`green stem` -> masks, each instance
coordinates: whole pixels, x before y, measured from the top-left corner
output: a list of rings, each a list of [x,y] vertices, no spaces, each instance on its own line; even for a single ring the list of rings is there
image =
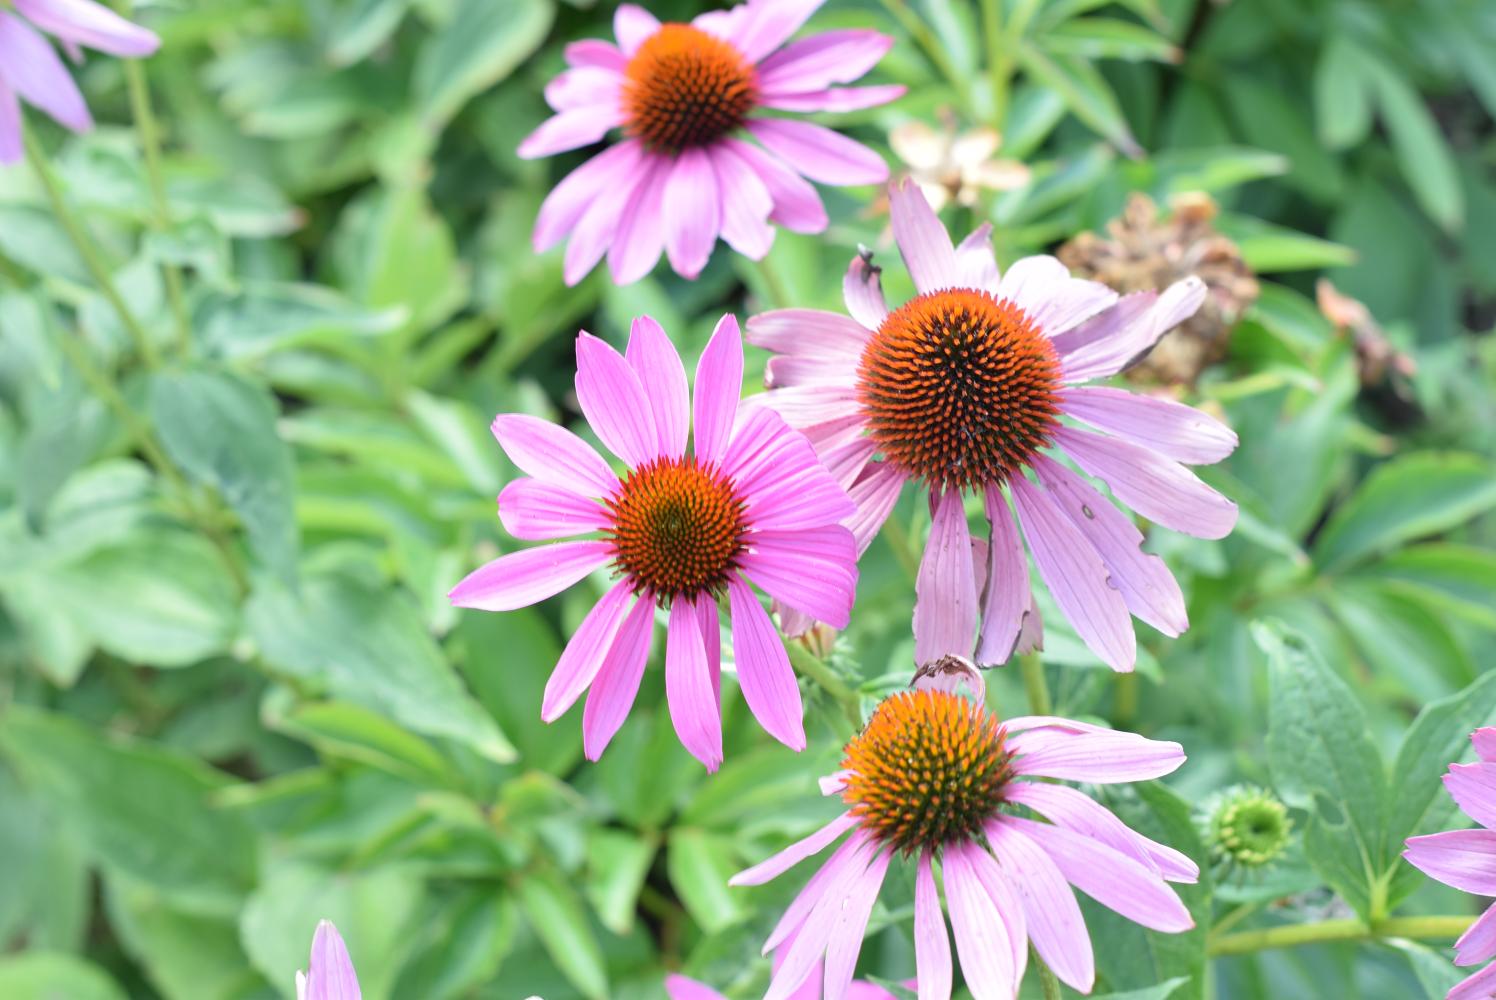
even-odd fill
[[[929,59],[952,86],[963,103],[966,99],[966,83],[956,70],[946,51],[927,24],[902,0],[881,0],[883,6],[924,51]]]
[[[161,159],[160,135],[143,66],[138,60],[122,60],[128,84],[133,114],[143,150],[147,176],[153,203],[154,226],[158,232],[166,232],[171,226],[170,208],[167,199]],[[176,323],[179,352],[185,354],[190,346],[191,328],[184,297],[181,272],[175,264],[163,263],[163,275],[169,303]]]
[[[1052,711],[1052,702],[1040,656],[1036,651],[1019,655],[1020,667],[1031,712],[1036,715],[1049,715]]]
[[[897,561],[911,581],[917,580],[920,560],[920,554],[915,550],[912,533],[896,516],[891,516],[886,519],[882,532]]]
[[[1234,907],[1215,920],[1210,929],[1212,934],[1218,937],[1224,935],[1227,930],[1259,910],[1263,904],[1259,903],[1243,903]]]
[[[142,360],[148,368],[154,368],[158,361],[154,345],[148,334],[120,295],[99,249],[67,204],[57,177],[35,137],[28,130],[24,142],[28,162],[40,180],[54,214],[78,252],[102,294],[116,312],[134,342]]]
[[[992,123],[999,131],[1003,130],[1006,117],[1009,85],[1013,68],[1012,60],[1008,55],[1008,45],[1001,28],[1001,0],[982,0],[983,26],[987,51],[988,68],[992,93]]]
[[[1036,970],[1041,987],[1044,1000],[1061,1000],[1062,996],[1059,983],[1053,972],[1033,948],[1030,947],[1030,963]]]
[[[1446,915],[1415,917],[1390,918],[1369,924],[1357,919],[1337,919],[1305,924],[1286,925],[1234,933],[1209,940],[1208,951],[1211,956],[1238,955],[1271,949],[1334,941],[1350,941],[1392,937],[1445,939],[1459,937],[1475,920],[1474,916]]]
[[[791,640],[786,643],[790,661],[795,670],[817,684],[842,706],[854,733],[862,728],[861,701],[858,693],[832,671],[829,666],[818,658],[796,640]]]
[[[785,308],[795,303],[794,299],[789,293],[779,275],[774,269],[767,257],[752,263],[764,284],[769,304],[772,308]]]

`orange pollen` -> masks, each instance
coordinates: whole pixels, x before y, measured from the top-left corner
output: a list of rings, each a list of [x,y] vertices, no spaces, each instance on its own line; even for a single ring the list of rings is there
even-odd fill
[[[849,808],[880,841],[908,854],[978,837],[983,823],[996,814],[1004,801],[1004,791],[1013,774],[1001,722],[978,705],[950,692],[919,690],[896,693],[882,702],[862,732],[847,745],[842,767],[849,772],[842,795]]]
[[[662,601],[722,590],[744,547],[744,504],[729,481],[713,468],[702,468],[693,458],[658,458],[632,471],[624,479],[618,495],[606,501],[614,523],[608,531],[616,550],[614,566],[634,583],[636,591],[650,590]]]
[[[1059,361],[1053,346],[1030,317],[1014,302],[974,289],[950,289],[921,294],[890,313],[865,348],[859,364],[859,395],[870,434],[886,458],[904,471],[942,489],[970,489],[1007,480],[1047,443],[1058,424]]]
[[[641,45],[627,66],[623,96],[627,132],[657,151],[672,153],[710,145],[741,126],[759,98],[757,70],[731,43],[686,24],[666,23]]]

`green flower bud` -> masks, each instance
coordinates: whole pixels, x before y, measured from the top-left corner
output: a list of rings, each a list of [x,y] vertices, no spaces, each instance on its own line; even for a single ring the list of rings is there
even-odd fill
[[[1215,794],[1203,803],[1198,816],[1199,827],[1214,860],[1221,868],[1259,871],[1281,859],[1289,849],[1293,824],[1285,805],[1266,789],[1250,785],[1237,785]]]

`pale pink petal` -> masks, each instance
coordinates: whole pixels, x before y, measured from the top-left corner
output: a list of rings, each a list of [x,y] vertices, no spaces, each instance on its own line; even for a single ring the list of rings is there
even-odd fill
[[[904,474],[887,462],[875,462],[869,471],[848,490],[847,494],[857,506],[857,512],[845,523],[857,545],[857,558],[861,558],[881,530],[898,502],[906,480]]]
[[[720,145],[714,145],[709,151],[718,191],[725,194],[721,199],[721,236],[734,250],[753,260],[763,259],[773,243],[775,232],[768,219],[774,208],[774,200],[763,180],[745,161],[729,152]]]
[[[809,430],[817,426],[857,415],[859,407],[856,389],[846,386],[813,385],[782,388],[750,398],[744,405],[765,408],[780,415],[789,426],[803,430],[814,440]]]
[[[1080,324],[1051,338],[1055,348],[1063,358],[1082,349],[1116,335],[1147,314],[1157,300],[1158,294],[1153,291],[1140,291],[1123,296],[1111,307]]]
[[[771,596],[785,604],[839,629],[847,627],[855,594],[855,542],[850,531],[838,524],[799,531],[757,532],[748,537],[752,550],[739,557],[740,567],[751,581]]]
[[[661,25],[656,17],[641,7],[631,3],[626,3],[619,6],[614,15],[614,33],[624,57],[632,57],[645,40],[658,31]]]
[[[731,8],[723,10],[710,10],[696,16],[691,22],[693,26],[730,42],[740,37],[744,21],[753,14],[747,3],[741,3]]]
[[[826,0],[759,0],[755,3],[750,2],[739,24],[734,43],[749,61],[758,63],[789,39]]]
[[[633,205],[637,195],[653,177],[653,158],[644,154],[642,144],[630,140],[620,145],[632,148],[637,155],[617,172],[610,186],[594,194],[570,233],[564,256],[564,280],[569,285],[577,285],[611,249],[619,230],[625,210]]]
[[[745,700],[757,720],[771,736],[797,752],[806,746],[801,695],[784,646],[767,614],[750,588],[740,578],[732,578],[728,585],[734,652],[740,684]]]
[[[926,293],[954,287],[959,279],[954,247],[945,228],[929,205],[917,184],[905,179],[890,185],[889,194],[892,227],[896,243],[917,290]]]
[[[525,540],[548,540],[573,536],[606,529],[611,523],[606,509],[594,500],[579,495],[568,489],[523,476],[506,485],[498,496],[498,513],[505,530],[514,537]]]
[[[736,416],[742,385],[744,360],[741,335],[736,317],[729,313],[722,317],[701,356],[696,373],[694,407],[694,452],[698,461],[704,464],[713,464],[721,461],[727,448]]]
[[[723,197],[732,198],[731,191],[719,196],[715,171],[710,157],[702,149],[687,149],[677,156],[665,188],[663,221],[666,239],[666,251],[673,269],[684,278],[696,278],[709,259],[721,227],[721,201]]]
[[[1011,933],[968,857],[968,852],[982,849],[952,844],[943,853],[943,878],[947,903],[958,956],[967,987],[975,1000],[1013,1000],[1016,992],[1016,979],[1011,948]]]
[[[871,331],[860,322],[836,313],[811,309],[779,309],[759,314],[750,318],[747,325],[747,338],[750,343],[776,353],[836,360],[855,366],[871,335]],[[881,289],[877,289],[875,277],[874,289],[881,303]]]
[[[729,878],[730,886],[751,886],[765,884],[805,859],[819,853],[845,833],[858,825],[858,818],[847,811],[809,836],[798,841],[762,862]]]
[[[677,974],[668,974],[665,980],[664,987],[670,1000],[725,1000],[722,994],[699,982]]]
[[[1114,670],[1132,671],[1136,657],[1136,642],[1127,605],[1097,552],[1048,495],[1019,474],[1008,481],[1023,531],[1039,571],[1055,600],[1087,646]]]
[[[991,529],[987,552],[986,580],[982,606],[981,629],[975,656],[976,663],[984,666],[1005,663],[1012,656],[1021,636],[1026,614],[1031,606],[1032,596],[1027,562],[1019,535],[1000,487],[988,485],[984,500],[986,515]]]
[[[1056,258],[1041,255],[1020,259],[1003,275],[999,288],[1000,295],[1013,301],[1021,307],[1047,336],[1056,336],[1075,327],[1087,319],[1105,310],[1118,300],[1117,293],[1101,283],[1071,278],[1067,269]]]
[[[792,231],[810,234],[822,232],[829,222],[823,203],[815,188],[780,159],[764,150],[738,139],[728,138],[721,141],[715,149],[725,151],[743,161],[761,180],[772,197],[774,207],[770,219]]]
[[[619,629],[588,692],[582,726],[585,756],[596,762],[624,721],[634,704],[648,659],[653,631],[655,601],[652,594],[641,593]]]
[[[616,107],[621,99],[624,78],[618,71],[594,67],[580,67],[564,71],[552,79],[544,88],[544,96],[548,104],[557,112],[589,106]]]
[[[1105,336],[1065,354],[1062,360],[1065,381],[1080,382],[1114,375],[1145,355],[1164,334],[1193,315],[1204,301],[1206,288],[1202,280],[1192,275],[1170,286],[1136,319]]]
[[[847,487],[858,480],[877,451],[878,444],[870,437],[856,437],[846,443],[823,453],[820,459],[826,471],[836,483]],[[853,508],[849,505],[846,513],[850,514]]]
[[[665,227],[662,221],[665,191],[671,172],[671,159],[650,153],[643,164],[643,173],[632,195],[623,207],[612,243],[608,250],[609,267],[616,284],[625,285],[638,281],[652,271],[664,250]]]
[[[998,865],[991,853],[976,844],[969,844],[966,857],[995,906],[1008,935],[1009,956],[1014,970],[1013,990],[1017,991],[1026,969],[1028,956],[1026,919],[1022,902],[1009,877]]]
[[[473,571],[448,593],[453,605],[491,611],[509,611],[528,606],[548,598],[571,586],[612,559],[614,554],[613,543],[604,541],[575,541],[535,547],[504,555]]]
[[[809,122],[783,119],[752,119],[747,124],[748,130],[773,153],[781,157],[800,174],[812,180],[835,186],[883,183],[888,177],[888,168],[881,156],[867,147],[830,129]]]
[[[1448,991],[1444,1000],[1487,1000],[1496,994],[1496,964],[1492,964],[1462,981]]]
[[[52,47],[34,28],[14,15],[0,10],[0,77],[21,99],[45,112],[60,124],[75,132],[86,132],[92,128],[93,122],[83,97],[65,66]]]
[[[1014,826],[998,820],[985,826],[994,854],[1003,859],[1003,870],[1009,874],[1021,900],[1028,937],[1041,957],[1061,981],[1082,993],[1089,993],[1094,984],[1095,964],[1089,935],[1076,899],[1060,870],[1042,849]]]
[[[1474,829],[1444,832],[1407,838],[1403,855],[1408,862],[1434,879],[1466,892],[1484,896],[1496,896],[1496,830]]]
[[[1481,760],[1488,762],[1496,763],[1496,727],[1483,727],[1474,731],[1471,735],[1472,745]]]
[[[601,140],[611,128],[623,124],[625,117],[621,107],[605,105],[585,105],[560,112],[543,122],[520,143],[516,154],[523,159],[536,159],[593,144]]]
[[[851,365],[830,363],[826,359],[800,354],[790,355],[780,355],[770,358],[765,368],[765,387],[771,389],[810,386],[827,386],[843,388],[855,388],[859,379]]]
[[[3,74],[0,74],[0,164],[13,164],[24,158],[24,145],[22,137],[22,124],[20,104],[16,93],[6,84]]]
[[[879,851],[866,869],[854,882],[843,907],[834,917],[835,921],[828,942],[825,959],[823,1000],[844,1000],[852,979],[856,962],[873,906],[881,889],[893,851]]]
[[[547,682],[542,700],[541,719],[548,723],[553,722],[568,710],[593,681],[611,650],[622,622],[628,612],[633,589],[632,581],[624,579],[618,581],[587,614],[567,644]]]
[[[778,94],[761,97],[761,105],[768,109],[805,113],[827,112],[832,113],[845,113],[881,106],[902,97],[908,90],[904,85],[890,84],[855,87],[841,87],[790,94]]]
[[[833,84],[850,83],[869,72],[893,46],[894,38],[869,29],[848,29],[822,33],[799,40],[768,56],[758,66],[759,91],[764,95],[800,93],[825,89]]]
[[[914,941],[915,945],[917,990],[919,1000],[950,1000],[953,975],[949,940],[928,850],[920,854],[915,889]]]
[[[977,625],[978,601],[970,544],[970,537],[960,490],[949,490],[936,503],[932,524],[917,576],[913,623],[916,665],[932,663],[947,655],[968,656],[973,647]]]
[[[722,740],[720,704],[714,697],[709,665],[695,605],[697,599],[678,597],[672,602],[669,617],[666,653],[666,692],[670,715],[677,734],[685,748],[713,773],[722,762]]]
[[[1237,505],[1205,484],[1187,468],[1148,449],[1116,438],[1109,438],[1072,427],[1059,427],[1053,433],[1055,443],[1087,473],[1105,481],[1115,496],[1138,513],[1169,528],[1201,538],[1213,539],[1225,537],[1235,525],[1238,512]]]
[[[855,512],[855,506],[843,490],[821,465],[809,443],[802,435],[789,429],[778,416],[770,411],[758,410],[763,416],[754,421],[773,421],[779,425],[779,433],[773,445],[762,449],[748,461],[732,461],[737,457],[731,449],[724,466],[736,466],[739,471],[734,475],[740,495],[745,503],[744,516],[755,530],[799,530],[838,523]]]
[[[1000,274],[991,243],[992,223],[983,223],[960,243],[955,250],[957,268],[956,277],[959,286],[987,291],[996,294],[1000,286]]]
[[[361,993],[351,958],[343,940],[333,924],[321,919],[315,931],[306,978],[304,1000],[361,1000]]]
[[[125,19],[106,7],[91,0],[15,0],[15,9],[36,27],[69,44],[88,47],[117,57],[130,58],[149,56],[158,50],[161,42],[156,34]]]
[[[1010,801],[1028,806],[1055,824],[1100,841],[1152,869],[1167,881],[1192,883],[1198,880],[1198,866],[1181,852],[1156,842],[1130,829],[1109,810],[1078,790],[1064,785],[1023,781],[1016,781],[1009,785],[1007,796]]]
[[[612,146],[568,174],[550,193],[542,204],[534,229],[532,241],[536,252],[543,252],[570,236],[598,197],[605,196],[611,200],[619,195],[619,176],[632,176],[643,156],[643,146],[635,140]],[[613,213],[614,220],[621,213],[621,209]]]
[[[1189,624],[1185,602],[1178,584],[1162,558],[1141,549],[1144,539],[1132,521],[1077,475],[1045,456],[1035,455],[1032,466],[1054,503],[1093,547],[1110,573],[1110,581],[1119,590],[1131,612],[1166,635],[1177,636],[1187,629]]]
[[[878,849],[875,845],[863,840],[848,842],[859,844],[858,850],[822,888],[813,908],[800,924],[791,929],[795,936],[787,948],[783,962],[775,972],[764,1000],[788,1000],[821,960],[838,918]]]
[[[628,60],[616,46],[606,41],[598,39],[584,39],[567,44],[564,50],[564,57],[568,64],[577,67],[593,67],[615,71],[620,74],[626,69]]]
[[[548,421],[525,414],[500,414],[492,421],[491,430],[509,459],[524,472],[542,481],[588,497],[612,496],[620,487],[619,480],[603,458],[587,443],[571,432]]]
[[[858,873],[865,868],[866,859],[861,852],[868,843],[867,833],[857,830],[853,824],[854,833],[843,842],[796,896],[764,943],[761,953],[766,954],[791,938],[804,925],[816,906],[827,892],[845,881],[849,869],[855,868]],[[776,965],[781,963],[780,957],[776,955]],[[798,856],[790,865],[799,861]]]
[[[1236,449],[1238,438],[1232,430],[1204,412],[1175,401],[1108,387],[1070,387],[1061,392],[1062,411],[1097,428],[1153,450],[1168,458],[1188,464],[1209,464],[1220,461]]]
[[[637,468],[660,456],[659,441],[648,398],[633,368],[612,346],[582,330],[577,339],[577,369],[575,385],[580,406],[590,425],[604,444],[628,466]]]
[[[849,313],[864,330],[860,337],[857,349],[859,353],[867,338],[867,330],[877,330],[887,317],[888,309],[881,285],[881,268],[872,265],[870,258],[860,254],[853,258],[844,278],[843,287],[844,299]],[[753,329],[753,320],[749,321],[750,333]]]
[[[1033,729],[1025,732],[1010,733],[1007,746],[1019,756],[1013,762],[1014,774],[1105,784],[1150,780],[1173,772],[1184,762],[1185,756],[1178,742],[1151,740],[1133,733],[1104,730],[1077,733],[1054,729]]]
[[[1466,966],[1487,961],[1496,955],[1496,905],[1487,908],[1477,920],[1460,936],[1455,945],[1456,950],[1455,965]]]

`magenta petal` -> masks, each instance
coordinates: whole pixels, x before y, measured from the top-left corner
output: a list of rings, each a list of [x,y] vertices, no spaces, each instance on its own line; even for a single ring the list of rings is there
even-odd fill
[[[812,180],[835,186],[882,183],[888,176],[888,166],[875,151],[830,129],[809,122],[784,119],[751,119],[747,125],[748,130],[773,153],[781,157],[800,174]]]
[[[699,361],[695,381],[694,416],[694,435],[695,455],[699,463],[711,465],[722,460],[731,436],[742,388],[744,358],[740,331],[736,317],[729,313],[720,319]]]
[[[619,580],[588,613],[568,642],[547,682],[542,700],[541,719],[547,723],[553,722],[568,710],[593,681],[614,644],[619,628],[629,608],[629,600],[633,592],[631,581]]]
[[[668,974],[663,985],[670,1000],[725,1000],[722,994],[699,982],[677,974]]]
[[[1492,964],[1457,984],[1446,995],[1445,1000],[1487,1000],[1496,994],[1496,964]]]
[[[977,595],[969,532],[960,490],[949,490],[937,501],[929,536],[917,575],[913,623],[916,665],[932,663],[947,655],[969,656],[973,646],[977,623]]]
[[[523,159],[541,158],[593,144],[601,140],[612,127],[623,124],[624,114],[621,106],[585,105],[560,112],[543,122],[520,143],[516,154]]]
[[[776,156],[741,140],[729,138],[722,141],[716,148],[738,158],[757,174],[770,194],[774,205],[771,220],[795,232],[811,234],[822,232],[829,222],[826,211],[819,195],[813,186]]]
[[[640,467],[659,456],[658,439],[648,399],[632,367],[612,346],[582,330],[577,339],[577,368],[575,386],[582,411],[602,442],[629,467]]]
[[[0,10],[0,77],[21,99],[45,112],[60,124],[75,132],[86,132],[92,128],[93,122],[83,97],[64,64],[46,39],[27,23],[14,15]]]
[[[763,955],[795,937],[824,895],[843,881],[848,869],[857,865],[863,848],[868,844],[868,836],[859,830],[841,844],[798,893],[766,940],[762,950]],[[782,968],[783,954],[775,954],[775,965]],[[786,868],[802,859],[796,856]],[[861,857],[861,864],[865,869],[866,859]],[[829,844],[833,837],[826,840]]]
[[[949,939],[932,870],[930,853],[926,851],[920,855],[916,877],[915,893],[914,937],[916,960],[917,990],[919,1000],[950,1000],[953,974]]]
[[[551,544],[522,550],[502,556],[473,571],[449,592],[449,598],[454,605],[491,611],[508,611],[529,606],[565,590],[614,557],[613,543],[605,541],[577,541]]]
[[[991,529],[987,552],[986,582],[982,608],[981,627],[975,658],[977,663],[984,666],[1004,663],[1012,656],[1019,641],[1032,598],[1028,567],[1021,541],[1000,487],[989,484],[984,500],[987,518]]]
[[[621,146],[633,147],[640,155],[624,168],[614,182],[617,188],[597,193],[584,208],[567,241],[563,264],[563,277],[568,286],[578,284],[613,247],[625,210],[632,205],[639,188],[652,177],[651,161],[643,157],[641,143],[627,142]]]
[[[585,756],[590,760],[597,761],[626,718],[635,700],[648,659],[653,629],[655,603],[652,594],[642,593],[624,620],[591,685],[585,706],[582,726]]]
[[[639,6],[631,3],[626,3],[619,6],[614,15],[614,33],[623,54],[628,57],[632,57],[641,45],[661,27],[659,20],[651,13]]]
[[[721,235],[723,240],[737,252],[753,260],[760,260],[767,254],[773,242],[775,233],[768,219],[774,208],[774,200],[763,180],[746,162],[718,144],[709,150],[717,190],[721,193]]]
[[[12,164],[20,161],[24,156],[24,146],[22,138],[22,124],[19,100],[16,94],[5,82],[3,74],[0,74],[0,164]]]
[[[1028,936],[1040,956],[1063,982],[1082,993],[1090,993],[1095,977],[1094,955],[1086,926],[1074,894],[1059,869],[1043,850],[1015,827],[999,820],[985,826],[994,853],[1003,859],[1005,871],[1009,872],[1022,903]]]
[[[1011,932],[976,872],[967,854],[984,849],[962,845],[947,846],[943,854],[943,878],[957,954],[966,983],[975,1000],[1013,1000],[1016,992],[1016,972],[1012,959]]]
[[[617,46],[600,39],[584,39],[567,44],[564,50],[564,57],[568,64],[577,67],[593,67],[615,71],[620,74],[626,69],[628,60]]]
[[[858,824],[858,818],[847,811],[809,836],[798,841],[762,862],[729,878],[730,886],[751,886],[765,884],[805,859],[815,855]]]
[[[594,500],[579,495],[565,488],[523,476],[506,485],[498,496],[498,513],[505,530],[516,538],[527,540],[547,540],[570,537],[607,528],[611,522],[605,508]]]
[[[571,432],[548,421],[524,414],[499,414],[492,422],[491,431],[510,460],[523,471],[537,479],[588,497],[608,497],[620,488],[619,480],[603,458],[588,444]]]
[[[628,202],[623,206],[616,233],[608,252],[609,268],[617,285],[626,285],[638,281],[652,271],[664,249],[665,229],[663,223],[664,195],[671,172],[671,159],[651,154],[646,157],[643,174]]]
[[[856,364],[871,335],[871,331],[859,321],[836,313],[811,309],[780,309],[758,314],[750,318],[747,325],[747,339],[752,344],[783,355],[805,356]],[[881,304],[881,288],[876,293]]]
[[[888,309],[881,285],[881,269],[872,265],[866,257],[859,255],[853,258],[844,278],[843,285],[844,299],[849,313],[857,323],[868,330],[876,330],[881,326],[887,315]],[[754,323],[750,319],[749,327],[751,333]],[[865,343],[866,332],[861,335]]]
[[[1472,764],[1452,764],[1443,779],[1446,788],[1464,813],[1486,828],[1496,828],[1496,764],[1481,762]]]
[[[547,102],[556,112],[595,105],[607,107],[616,106],[620,100],[624,79],[618,71],[593,67],[581,67],[562,71],[545,86],[544,95]]]
[[[757,63],[778,48],[794,34],[826,0],[776,0],[772,2],[749,3],[737,26],[736,37],[731,40],[749,61]]]
[[[793,750],[800,751],[806,746],[801,695],[784,646],[767,614],[750,588],[741,579],[733,578],[728,583],[734,652],[740,684],[745,700],[755,717],[770,735]]]
[[[894,38],[869,29],[849,29],[822,33],[799,40],[774,53],[759,64],[757,74],[762,95],[794,94],[822,90],[832,85],[855,81],[871,70],[893,45]]]
[[[1136,641],[1126,603],[1096,551],[1048,495],[1019,474],[1009,481],[1022,529],[1037,566],[1054,599],[1088,647],[1116,671],[1131,671],[1135,665]]]
[[[833,113],[843,113],[881,106],[897,99],[907,93],[905,85],[891,84],[856,87],[841,87],[790,94],[778,94],[761,97],[762,106],[769,109],[804,113],[828,112]]]
[[[956,286],[958,272],[955,251],[945,228],[929,205],[917,184],[902,179],[889,187],[890,211],[894,236],[901,255],[918,291],[927,293]]]
[[[851,982],[870,914],[883,883],[892,854],[891,850],[878,852],[867,868],[854,882],[843,907],[834,917],[835,923],[828,941],[825,959],[823,1000],[843,1000]]]
[[[1472,746],[1482,761],[1496,763],[1496,727],[1483,727],[1474,731],[1471,735]]]
[[[722,740],[720,704],[714,696],[707,654],[703,641],[694,599],[676,597],[671,606],[667,635],[666,662],[666,692],[670,715],[677,734],[685,748],[713,773],[722,763]]]
[[[1104,784],[1149,780],[1174,772],[1184,761],[1185,756],[1178,742],[1151,740],[1133,733],[1104,730],[1077,733],[1056,729],[1034,729],[1021,733],[1011,733],[1007,744],[1018,756],[1012,765],[1016,774]]]
[[[361,1000],[361,993],[352,961],[344,942],[333,924],[323,919],[316,928],[312,945],[303,1000]]]
[[[106,7],[91,0],[15,0],[15,9],[36,27],[69,44],[91,48],[117,57],[130,58],[149,56],[160,48],[160,40],[156,34],[125,19]]]
[[[1198,866],[1184,854],[1150,839],[1130,829],[1108,809],[1078,790],[1065,785],[1024,781],[1015,781],[1009,787],[1008,800],[1030,807],[1053,823],[1099,841],[1133,858],[1160,875],[1167,881],[1192,883],[1198,880]]]
[[[1436,880],[1464,891],[1484,896],[1496,896],[1496,831],[1477,829],[1444,832],[1408,838],[1403,855],[1408,862]]]
[[[879,848],[865,840],[848,842],[858,844],[857,852],[849,858],[819,892],[819,897],[803,922],[791,930],[794,939],[788,944],[782,964],[778,965],[764,1000],[790,1000],[820,962],[841,914],[849,904],[873,857],[879,853]],[[835,855],[828,866],[836,861]]]
[[[1485,910],[1482,914],[1460,937],[1455,944],[1456,952],[1455,965],[1466,966],[1487,961],[1496,955],[1496,904]]]
[[[544,252],[570,235],[598,197],[617,197],[618,176],[632,174],[641,159],[643,148],[638,142],[624,142],[613,146],[587,161],[567,175],[550,193],[542,204],[534,229],[532,241],[536,252]]]
[[[1177,461],[1189,464],[1209,464],[1220,461],[1235,449],[1239,440],[1233,430],[1201,411],[1175,401],[1107,387],[1072,387],[1062,391],[1062,408],[1066,414]]]
[[[719,194],[715,171],[710,157],[702,149],[687,149],[677,156],[665,188],[664,217],[666,252],[674,270],[683,277],[694,280],[705,266],[715,245],[721,224],[721,201],[732,196],[730,192]]]
[[[996,294],[1000,286],[1000,274],[991,243],[992,223],[984,223],[963,240],[955,249],[957,265],[957,280],[961,287],[983,290]]]
[[[690,412],[689,390],[684,366],[679,354],[659,324],[650,316],[639,316],[633,322],[625,357],[637,376],[652,414],[658,441],[658,455],[678,459],[684,456],[689,438]]]
[[[1138,513],[1169,528],[1201,538],[1213,539],[1225,537],[1235,525],[1238,513],[1237,505],[1205,484],[1187,468],[1148,449],[1117,438],[1109,438],[1072,427],[1060,427],[1053,433],[1056,444],[1087,473],[1105,481],[1115,496]]]
[[[836,524],[798,531],[757,532],[749,536],[751,550],[740,557],[740,566],[749,579],[772,597],[838,629],[847,627],[855,594],[855,542],[849,530]]]

